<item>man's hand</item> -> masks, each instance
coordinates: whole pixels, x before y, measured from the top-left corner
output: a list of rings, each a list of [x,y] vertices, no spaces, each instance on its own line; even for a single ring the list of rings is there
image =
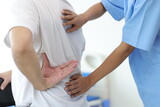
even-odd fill
[[[12,71],[8,71],[6,72],[0,73],[0,78],[4,79],[3,80],[2,84],[0,85],[0,89],[3,90],[5,89],[7,85],[11,82],[11,77]]]
[[[44,78],[45,78],[47,85],[49,85],[49,87],[52,87],[59,83],[72,72],[73,72],[76,67],[77,67],[78,63],[77,61],[73,60],[65,63],[61,65],[55,67],[51,67],[49,63],[49,61],[46,55],[46,54],[43,53],[42,55],[43,57],[43,64],[42,71],[41,69]]]
[[[90,80],[86,77],[84,77],[80,75],[75,75],[71,77],[70,82],[67,82],[66,84],[65,91],[67,91],[67,92],[71,97],[75,97],[85,93],[86,92],[91,88],[89,81]]]
[[[63,25],[66,26],[71,25],[72,27],[68,29],[67,28],[67,32],[72,32],[80,28],[87,22],[84,17],[83,14],[77,15],[75,12],[65,9],[62,11],[63,16],[62,17],[63,20],[67,20],[67,22],[64,22]]]

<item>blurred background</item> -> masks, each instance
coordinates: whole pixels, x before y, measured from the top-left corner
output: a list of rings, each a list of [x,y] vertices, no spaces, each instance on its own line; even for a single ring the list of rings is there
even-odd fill
[[[104,60],[116,47],[120,44],[122,35],[122,31],[121,31],[124,24],[124,20],[123,20],[119,22],[115,21],[108,13],[106,13],[100,18],[89,22],[83,26],[83,30],[86,41],[86,48],[83,55],[81,64],[82,68],[82,71],[84,75],[85,76],[94,71]],[[89,90],[88,94],[89,98],[88,99],[92,107],[143,107],[143,105],[138,94],[137,89],[130,70],[128,63],[128,59],[126,59],[120,66],[107,76],[100,81],[94,86]],[[4,25],[4,23],[3,23],[5,19],[0,15],[0,68],[0,72],[7,71],[5,70],[10,70],[10,67],[13,63],[10,52],[10,49],[6,47],[3,41],[4,41],[4,37],[5,33],[4,30],[4,26],[1,26],[1,24]],[[98,0],[68,0],[73,6],[76,12],[79,14],[83,12],[91,6],[96,3],[100,1]],[[1,0],[0,1],[0,13],[5,13],[5,10],[1,9],[4,6],[2,2],[6,2]]]

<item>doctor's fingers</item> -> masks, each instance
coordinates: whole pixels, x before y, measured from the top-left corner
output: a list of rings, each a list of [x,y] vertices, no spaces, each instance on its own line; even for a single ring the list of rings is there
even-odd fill
[[[70,94],[74,94],[72,93],[76,91],[77,90],[80,91],[79,85],[77,84],[73,84],[75,85],[67,86],[63,89],[68,92],[66,93],[70,92],[68,93],[73,92]],[[73,91],[74,89],[75,91]]]
[[[76,94],[81,93],[81,91],[78,87],[77,89],[71,90],[66,93],[71,96],[72,96]]]
[[[68,82],[65,83],[67,89],[70,85],[71,86],[77,84],[79,84],[79,77],[78,79],[72,80]]]
[[[71,97],[76,97],[80,95],[86,93],[84,92],[80,91],[76,93],[71,95]]]
[[[75,25],[76,24],[76,20],[72,19],[74,20],[70,20],[63,23],[63,26]]]
[[[49,66],[49,61],[47,56],[44,52],[42,55],[43,61],[43,67],[45,67]]]
[[[67,9],[63,9],[62,14],[65,15],[69,15],[76,14],[76,13],[72,11]]]
[[[74,24],[71,28],[67,29],[67,32],[72,32],[77,30],[82,26],[74,26]]]
[[[61,18],[64,20],[75,20],[73,19],[77,16],[74,14],[70,15],[61,16]]]
[[[76,75],[74,75],[70,77],[70,81],[76,80],[77,79],[83,76],[80,74]]]

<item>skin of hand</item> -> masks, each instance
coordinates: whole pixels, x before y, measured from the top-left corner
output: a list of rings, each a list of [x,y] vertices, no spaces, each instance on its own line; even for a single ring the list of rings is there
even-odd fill
[[[107,58],[97,69],[88,76],[86,77],[76,76],[72,77],[71,81],[66,83],[65,91],[67,91],[67,92],[71,97],[75,97],[84,93],[87,91],[95,84],[101,79],[107,75],[120,65],[132,52],[134,49],[134,47],[123,42],[107,57]]]
[[[68,21],[63,23],[64,26],[71,25],[72,25],[72,27],[68,29],[67,28],[67,32],[72,32],[80,28],[87,22],[84,18],[83,14],[80,14],[78,15],[74,12],[67,9],[64,9],[62,12],[63,16],[61,17],[63,20],[67,20]]]
[[[0,73],[0,78],[2,78],[4,80],[0,87],[1,90],[4,90],[6,87],[11,81],[12,70],[11,72],[11,70],[9,71],[5,71],[7,72]]]
[[[98,3],[94,5],[85,12],[82,14],[77,15],[75,12],[65,9],[62,11],[63,16],[61,17],[63,20],[67,20],[62,24],[65,26],[71,25],[72,27],[68,29],[67,28],[67,32],[72,32],[80,28],[87,22],[90,20],[96,19],[97,18],[103,15],[106,11],[104,7],[100,1],[99,3]]]
[[[85,77],[81,76],[83,75],[73,75],[70,79],[70,81],[65,84],[66,86],[64,90],[72,97],[74,97],[84,93],[88,91],[91,87],[91,85],[89,85],[89,80],[86,80],[89,78]]]
[[[63,64],[59,66],[53,67],[50,66],[49,63],[47,56],[44,52],[42,55],[43,59],[43,66],[41,70],[43,76],[48,84],[55,85],[59,83],[60,82],[73,71],[76,66],[77,66],[78,62],[73,60]],[[0,73],[0,78],[2,78],[4,80],[0,87],[1,90],[4,90],[6,87],[11,81],[12,70],[11,72],[11,70],[9,71],[5,71],[7,72]]]
[[[53,86],[59,83],[60,82],[67,76],[72,72],[73,72],[76,67],[78,64],[78,62],[74,60],[70,61],[67,61],[69,62],[63,64],[59,66],[53,67],[53,66],[51,67],[49,63],[49,61],[46,54],[43,53],[42,55],[43,59],[43,66],[41,70],[42,73],[44,78],[45,78],[46,82],[52,86]]]
[[[46,90],[49,88],[53,87],[56,83],[54,81],[56,80],[54,79],[56,76],[56,72],[61,78],[57,80],[56,81],[57,82],[61,81],[59,80],[65,77],[69,74],[74,71],[74,69],[77,65],[77,61],[71,61],[60,66],[47,68],[47,70],[53,68],[52,73],[49,72],[51,71],[46,71],[50,73],[50,77],[47,73],[45,74],[45,70],[44,69],[43,73],[45,76],[45,79],[43,76],[41,72],[41,70],[39,62],[38,57],[33,47],[32,38],[32,34],[30,30],[24,27],[15,27],[10,30],[10,35],[11,45],[12,55],[16,65],[18,68],[26,77],[32,84],[35,89],[40,90]],[[45,65],[44,67],[46,67]]]

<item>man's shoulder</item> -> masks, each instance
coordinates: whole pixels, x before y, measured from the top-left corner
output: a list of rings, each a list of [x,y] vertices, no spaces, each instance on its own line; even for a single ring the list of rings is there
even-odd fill
[[[34,10],[36,6],[35,2],[36,4],[35,0],[8,0],[11,1],[9,5],[9,10],[10,8],[12,12],[14,8],[15,9],[18,10],[16,9],[26,10],[24,11],[30,10],[34,11]]]
[[[11,5],[21,5],[19,6],[27,5],[31,5],[35,3],[35,0],[9,0],[11,1]]]

